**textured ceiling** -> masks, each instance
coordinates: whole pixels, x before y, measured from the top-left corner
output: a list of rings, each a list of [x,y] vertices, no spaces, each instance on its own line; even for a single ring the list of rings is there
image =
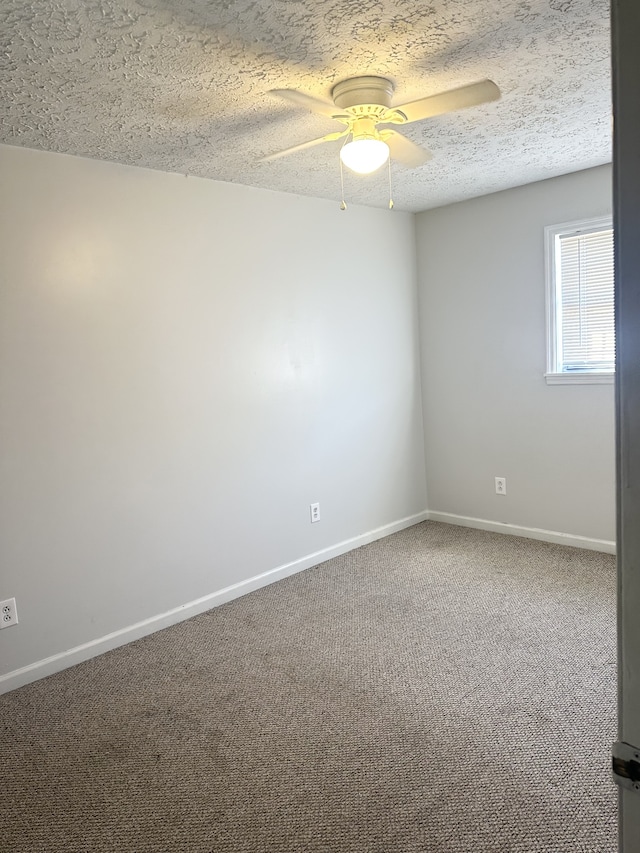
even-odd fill
[[[0,142],[339,200],[338,141],[267,163],[257,162],[265,155],[341,128],[332,120],[306,112],[268,94],[269,89],[292,88],[329,100],[333,84],[350,76],[381,75],[395,82],[397,104],[486,78],[496,81],[503,94],[501,101],[408,125],[402,132],[434,153],[431,161],[417,169],[392,166],[395,207],[416,211],[610,161],[609,8],[605,0],[297,0],[0,0]],[[346,201],[384,206],[388,199],[387,174],[385,170],[365,178],[345,173]]]

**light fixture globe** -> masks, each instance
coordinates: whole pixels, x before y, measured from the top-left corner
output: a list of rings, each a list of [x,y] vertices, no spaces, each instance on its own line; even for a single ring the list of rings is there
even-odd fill
[[[388,145],[383,140],[372,138],[355,139],[342,147],[340,153],[341,162],[351,170],[359,174],[371,174],[387,162],[390,153]]]

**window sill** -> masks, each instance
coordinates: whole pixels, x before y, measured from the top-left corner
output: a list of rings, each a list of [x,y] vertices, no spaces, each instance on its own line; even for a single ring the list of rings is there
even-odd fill
[[[614,384],[615,380],[615,373],[611,372],[594,372],[588,373],[548,373],[544,374],[547,385],[568,384],[566,385],[577,384]]]

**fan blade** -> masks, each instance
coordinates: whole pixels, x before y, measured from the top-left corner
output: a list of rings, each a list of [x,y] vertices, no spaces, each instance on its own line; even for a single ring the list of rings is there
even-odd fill
[[[282,98],[296,105],[312,112],[332,118],[337,114],[341,114],[339,109],[332,103],[324,101],[295,90],[281,89],[270,90],[269,94]]]
[[[422,165],[430,159],[432,155],[426,150],[419,146],[403,135],[394,130],[389,130],[384,133],[384,139],[389,146],[391,158],[406,166],[415,167]]]
[[[393,108],[407,115],[407,122],[413,122],[451,112],[468,107],[490,102],[500,98],[500,91],[496,84],[490,80],[484,80],[477,83],[471,84],[404,104]]]
[[[310,141],[283,150],[267,156],[261,159],[259,162],[266,162],[280,158],[301,150],[303,150],[317,145],[322,143],[336,140],[348,134],[350,131],[348,128],[343,131],[338,131]]]

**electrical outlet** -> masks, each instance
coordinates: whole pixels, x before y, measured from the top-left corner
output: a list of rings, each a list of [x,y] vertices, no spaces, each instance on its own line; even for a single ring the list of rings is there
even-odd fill
[[[310,505],[310,517],[311,523],[320,522],[320,503],[314,503]]]
[[[11,598],[0,602],[0,629],[6,628],[18,623],[18,619],[15,598]]]
[[[506,478],[502,477],[495,477],[495,488],[496,494],[501,495],[506,495]]]

